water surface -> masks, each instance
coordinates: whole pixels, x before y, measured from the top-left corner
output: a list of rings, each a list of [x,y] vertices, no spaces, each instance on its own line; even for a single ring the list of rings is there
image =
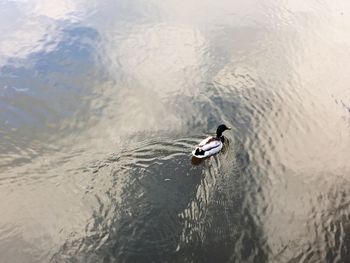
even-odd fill
[[[350,141],[350,74],[350,5],[345,1],[205,1],[123,1],[66,0],[62,1],[15,1],[0,1],[0,160],[0,262],[345,262],[349,261],[350,209],[349,203]],[[214,131],[220,122],[233,126],[233,131],[224,132],[229,142],[222,153],[197,165],[191,162],[190,151],[201,139]]]

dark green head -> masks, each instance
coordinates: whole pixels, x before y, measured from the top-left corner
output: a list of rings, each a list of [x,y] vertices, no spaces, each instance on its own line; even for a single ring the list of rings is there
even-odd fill
[[[229,130],[232,128],[230,127],[225,126],[227,125],[222,124],[218,126],[216,133],[218,138],[219,138],[223,135],[222,134],[225,130]]]

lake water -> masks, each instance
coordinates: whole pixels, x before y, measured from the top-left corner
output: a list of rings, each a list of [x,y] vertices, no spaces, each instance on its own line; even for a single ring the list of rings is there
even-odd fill
[[[346,262],[350,260],[350,2],[345,0],[275,1],[191,0],[187,1],[135,0],[100,1],[90,0],[13,0],[2,0],[0,7],[0,263],[27,262]],[[221,153],[198,164],[193,162],[190,154],[194,146],[222,123],[232,126],[233,130],[224,132],[228,142]]]

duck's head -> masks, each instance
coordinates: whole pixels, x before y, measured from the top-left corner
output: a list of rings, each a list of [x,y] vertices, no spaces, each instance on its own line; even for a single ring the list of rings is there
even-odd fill
[[[226,130],[231,130],[231,127],[227,127],[226,125],[222,124],[218,126],[216,133],[218,138],[222,136],[222,133]]]

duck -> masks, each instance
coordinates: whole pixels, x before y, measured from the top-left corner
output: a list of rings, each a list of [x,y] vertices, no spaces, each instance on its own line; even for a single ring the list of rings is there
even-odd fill
[[[197,158],[205,158],[216,154],[220,152],[223,147],[223,144],[225,140],[225,138],[222,134],[223,132],[227,130],[231,130],[231,127],[226,126],[225,124],[220,124],[222,125],[219,125],[216,132],[216,136],[210,136],[200,142],[195,148],[192,152],[192,155]]]

